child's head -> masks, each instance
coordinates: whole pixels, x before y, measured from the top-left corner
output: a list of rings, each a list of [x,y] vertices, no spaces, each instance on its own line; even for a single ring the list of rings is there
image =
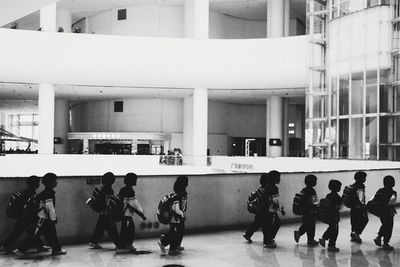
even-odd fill
[[[340,181],[336,180],[330,180],[328,186],[329,189],[334,192],[340,192],[342,183]]]
[[[186,186],[184,182],[177,180],[176,180],[173,187],[174,192],[178,194],[184,193],[185,191]]]
[[[367,174],[366,173],[362,171],[359,171],[355,173],[354,178],[355,181],[361,183],[365,183]]]
[[[263,188],[264,187],[268,184],[268,173],[263,173],[260,177],[260,184]]]
[[[46,187],[44,188],[53,188],[57,186],[57,175],[53,173],[47,173],[43,176],[42,180],[42,184]]]
[[[181,175],[177,177],[176,181],[180,183],[182,183],[186,188],[188,185],[188,177],[184,175]]]
[[[26,184],[29,189],[31,189],[35,190],[39,187],[40,183],[40,178],[37,176],[33,175],[29,177],[26,180]]]
[[[115,177],[113,173],[111,172],[106,172],[108,173],[103,174],[102,179],[102,184],[107,186],[111,186],[115,181]]]
[[[385,176],[383,181],[384,187],[389,188],[393,188],[395,185],[395,180],[393,176],[389,175]]]
[[[317,182],[317,177],[315,175],[311,174],[310,174],[306,176],[305,179],[305,184],[308,186],[312,187],[316,186]]]
[[[130,172],[125,175],[124,181],[125,185],[130,186],[136,186],[137,184],[137,180],[138,176],[134,173],[132,173]],[[115,178],[114,179],[115,181]]]
[[[281,173],[279,171],[273,170],[271,171],[270,171],[268,176],[269,176],[270,181],[275,184],[279,184],[280,183],[280,179]]]

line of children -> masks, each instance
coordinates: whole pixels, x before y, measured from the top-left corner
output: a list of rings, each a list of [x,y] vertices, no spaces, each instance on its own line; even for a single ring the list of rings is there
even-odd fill
[[[173,188],[174,194],[172,201],[172,215],[170,221],[170,228],[167,234],[161,236],[158,244],[162,253],[166,253],[166,246],[170,245],[169,246],[169,255],[179,255],[184,248],[181,245],[185,229],[186,212],[187,204],[187,195],[186,188],[188,185],[188,176],[178,176],[175,182]]]

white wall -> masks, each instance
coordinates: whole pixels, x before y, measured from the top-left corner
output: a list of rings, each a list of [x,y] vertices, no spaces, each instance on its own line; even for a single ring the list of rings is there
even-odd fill
[[[209,38],[220,39],[237,39],[260,38],[266,38],[266,20],[253,20],[243,19],[225,15],[217,12],[210,12],[209,19]]]
[[[152,4],[146,5],[136,5],[128,7],[121,7],[117,9],[108,10],[88,17],[88,33],[123,35],[139,36],[158,37],[183,37],[184,33],[184,13],[183,6],[174,5]],[[123,9],[127,8],[127,19],[118,21],[117,16],[118,9]]]
[[[117,132],[121,131],[134,132],[159,132],[171,134],[170,148],[182,148],[183,114],[183,103],[182,99],[158,99],[143,98],[139,99],[124,99],[124,109],[122,113],[113,111],[114,105],[114,101],[94,101],[72,105],[72,132]],[[266,116],[265,105],[247,105],[232,104],[214,101],[209,101],[208,130],[208,148],[210,148],[211,155],[227,155],[228,137],[265,137],[266,131]]]
[[[333,77],[339,74],[362,71],[365,69],[370,70],[377,69],[379,64],[381,69],[390,68],[391,36],[391,29],[392,25],[389,19],[391,16],[391,8],[388,6],[378,6],[371,8],[362,10],[352,14],[333,20],[329,25],[329,55],[328,53],[330,73]]]

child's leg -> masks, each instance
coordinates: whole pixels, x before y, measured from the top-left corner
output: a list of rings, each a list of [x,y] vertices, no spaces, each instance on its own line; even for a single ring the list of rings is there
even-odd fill
[[[129,217],[128,222],[127,232],[126,241],[126,246],[129,246],[133,244],[133,242],[135,234],[135,225],[133,220],[132,217]],[[122,232],[121,235],[122,237]]]
[[[96,225],[95,230],[91,238],[90,237],[90,242],[96,244],[102,240],[106,226],[106,215],[104,215],[100,214],[97,221]]]
[[[160,240],[163,245],[166,246],[170,245],[172,241],[174,234],[174,224],[171,223],[170,225],[170,229],[169,230],[165,235],[161,237],[161,240]]]
[[[393,223],[393,216],[392,216],[389,214],[384,214],[381,218],[382,225],[381,229],[379,233],[380,236],[384,236],[383,237],[384,244],[388,244],[390,241],[392,234],[394,221]]]
[[[172,230],[170,237],[170,251],[176,250],[178,247],[179,238],[180,224],[176,224],[178,223],[174,224],[173,223]]]
[[[247,236],[251,237],[254,233],[255,232],[260,228],[262,223],[261,220],[260,215],[256,214],[254,220],[249,226],[245,233]]]
[[[23,224],[20,219],[15,224],[13,229],[12,231],[7,237],[4,243],[3,244],[4,249],[9,250],[11,249],[13,244],[15,243],[22,233],[24,229]]]
[[[128,225],[128,221],[129,217],[125,217],[125,215],[122,219],[121,223],[120,238],[120,242],[121,248],[125,248],[128,244]]]
[[[263,238],[263,243],[265,244],[270,244],[273,238],[272,235],[272,228],[273,218],[273,214],[269,212],[266,213],[268,214],[262,214],[261,217],[262,224]]]
[[[182,240],[184,235],[185,229],[185,223],[183,222],[180,224],[179,225],[177,233],[177,247],[181,246]]]
[[[315,236],[315,228],[316,222],[314,216],[308,214],[307,219],[305,222],[305,229],[307,233],[307,240],[309,241],[313,241]]]
[[[272,226],[273,224],[272,231],[271,235],[272,239],[275,239],[276,235],[280,228],[280,220],[279,216],[275,213],[273,215],[273,219]]]
[[[42,228],[42,232],[44,237],[50,246],[51,246],[52,250],[53,253],[61,250],[61,246],[58,240],[57,235],[56,228],[54,222],[51,221],[46,219],[43,224]]]
[[[338,235],[339,231],[339,227],[338,222],[334,222],[336,223],[332,223],[329,228],[330,228],[329,241],[329,246],[334,247],[336,246],[336,242]]]
[[[120,236],[117,229],[115,222],[110,216],[106,216],[105,223],[106,221],[106,230],[108,234],[111,238],[116,247],[119,248],[121,247],[120,242]]]

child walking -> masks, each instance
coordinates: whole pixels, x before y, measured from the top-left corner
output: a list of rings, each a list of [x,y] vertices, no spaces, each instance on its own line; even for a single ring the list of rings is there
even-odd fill
[[[94,232],[89,242],[89,246],[95,249],[100,249],[102,248],[99,244],[106,230],[116,247],[118,253],[122,249],[120,245],[120,239],[118,231],[116,226],[115,221],[109,213],[106,207],[109,205],[110,199],[114,196],[114,192],[112,186],[115,181],[115,175],[111,172],[106,172],[102,177],[102,185],[96,187],[93,193],[93,197],[100,203],[102,208],[100,209],[99,216]]]
[[[363,242],[360,236],[365,228],[369,220],[366,208],[365,195],[365,187],[364,182],[365,184],[367,174],[363,171],[359,171],[355,173],[354,178],[355,182],[352,186],[354,195],[353,196],[354,201],[354,205],[351,209],[351,218],[350,216],[351,224],[351,241],[359,243]]]
[[[165,235],[160,237],[158,244],[162,252],[165,253],[166,251],[165,247],[169,245],[169,255],[179,255],[184,248],[180,246],[183,238],[185,227],[185,221],[186,219],[185,214],[187,206],[187,195],[186,188],[188,185],[188,178],[185,176],[179,176],[175,182],[173,188],[175,194],[172,199],[172,214],[170,224],[170,228],[169,232]]]
[[[133,246],[133,242],[135,233],[135,225],[133,219],[134,214],[137,213],[143,220],[147,220],[143,213],[143,209],[136,198],[135,192],[132,187],[137,185],[137,180],[138,176],[134,173],[128,173],[125,175],[124,182],[125,186],[119,190],[119,197],[123,200],[124,206],[124,215],[121,222],[120,240],[120,244],[121,248],[127,249],[134,252],[137,249]]]
[[[301,193],[303,194],[304,198],[304,211],[302,219],[302,224],[298,230],[294,232],[294,238],[297,244],[301,236],[305,233],[307,233],[307,240],[308,238],[307,245],[310,246],[315,246],[319,244],[318,241],[314,240],[315,235],[316,217],[315,218],[318,200],[316,192],[314,189],[317,183],[317,176],[310,174],[305,177],[305,183],[306,187],[302,189]]]
[[[329,240],[328,251],[334,252],[338,252],[341,250],[336,247],[336,241],[338,236],[339,230],[339,226],[340,216],[339,211],[342,209],[343,205],[342,199],[338,193],[341,189],[341,182],[337,180],[330,180],[328,186],[331,191],[326,197],[330,202],[329,210],[331,215],[329,221],[329,225],[328,229],[324,232],[323,236],[318,240],[321,246],[325,247],[326,240]]]
[[[381,213],[380,218],[382,224],[378,233],[378,236],[373,240],[377,246],[382,246],[382,250],[391,251],[395,249],[389,244],[392,235],[394,222],[393,218],[396,212],[394,205],[397,201],[397,192],[393,190],[395,184],[395,180],[393,176],[387,175],[389,176],[385,176],[383,181],[384,187],[378,190],[375,196],[382,205]],[[383,245],[381,244],[383,236]]]
[[[54,189],[57,185],[57,176],[53,173],[46,173],[42,179],[42,184],[44,185],[45,189],[40,193],[36,196],[36,201],[39,203],[40,207],[38,214],[39,219],[37,223],[34,235],[29,236],[22,244],[19,249],[17,249],[13,252],[18,256],[24,256],[30,244],[36,239],[43,235],[45,239],[50,246],[52,250],[51,256],[60,255],[66,254],[66,251],[62,249],[57,237],[56,227],[57,219],[55,207],[55,193]]]

